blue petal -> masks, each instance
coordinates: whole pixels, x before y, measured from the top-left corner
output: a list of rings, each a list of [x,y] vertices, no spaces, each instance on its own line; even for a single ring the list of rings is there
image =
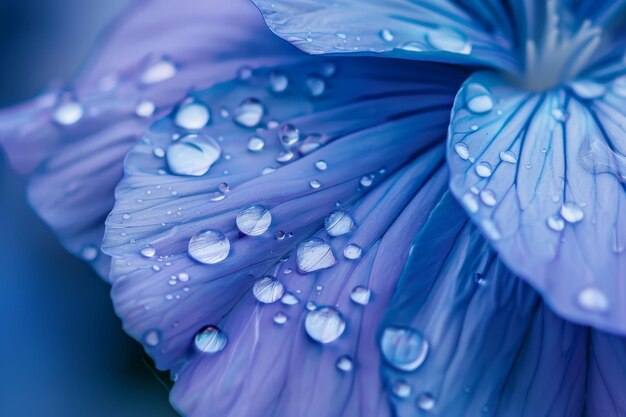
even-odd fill
[[[599,332],[594,332],[590,340],[587,402],[587,417],[619,416],[626,415],[626,398],[623,387],[626,383],[626,339]]]
[[[175,115],[158,122],[126,158],[126,175],[116,191],[116,206],[108,219],[103,250],[115,258],[111,273],[114,302],[128,332],[143,343],[159,367],[180,373],[181,387],[175,391],[175,401],[190,415],[209,412],[207,400],[221,398],[210,406],[225,411],[233,399],[216,394],[232,384],[238,387],[230,395],[252,396],[261,386],[241,381],[251,370],[238,362],[250,360],[250,354],[271,355],[263,346],[273,343],[275,305],[261,311],[249,293],[255,280],[290,269],[282,284],[302,301],[294,308],[281,335],[305,343],[292,351],[309,362],[322,351],[306,338],[297,314],[309,300],[334,306],[342,296],[344,306],[353,287],[370,279],[370,270],[389,270],[389,276],[372,276],[373,297],[380,291],[380,308],[373,300],[371,324],[365,327],[371,343],[362,345],[368,352],[358,353],[355,327],[361,324],[357,309],[343,311],[349,321],[346,336],[338,341],[345,353],[376,362],[374,338],[375,318],[403,263],[407,245],[445,183],[445,171],[441,171],[441,140],[447,126],[451,102],[462,74],[444,67],[415,63],[399,66],[385,60],[359,59],[328,61],[307,59],[298,65],[255,70],[249,79],[224,83],[194,95],[194,100],[221,114],[195,138],[180,138],[181,130],[174,125]],[[208,388],[202,381],[204,368],[219,360],[222,368],[231,362],[220,358],[200,360],[193,347],[196,332],[207,325],[221,326],[230,340],[221,356],[241,355],[236,364],[224,371],[224,381]],[[219,146],[220,157],[216,162],[199,154],[188,162],[209,167],[205,175],[177,175],[163,155],[189,139],[201,146]],[[206,230],[215,230],[229,240],[228,256],[217,263],[202,264],[197,259],[213,262],[221,257],[188,256],[190,238]],[[259,205],[270,211],[272,220],[267,230],[249,237],[237,227],[237,213],[251,205]],[[351,234],[330,239],[322,229],[325,217],[337,210],[350,210],[357,227]],[[329,245],[318,259],[295,265],[299,247],[314,235]],[[371,401],[384,408],[379,396],[359,399],[358,393],[343,387],[345,399],[354,408],[362,401]],[[361,246],[361,260],[346,261],[341,251],[348,242]],[[276,361],[260,360],[255,382]],[[277,73],[289,80],[286,90],[274,91]],[[295,397],[285,399],[285,412],[304,405]],[[283,378],[287,363],[279,363],[272,378]],[[261,334],[267,331],[268,337],[248,339],[250,326]],[[324,360],[334,362],[341,353],[333,349]],[[240,118],[262,109],[262,117]],[[298,141],[283,135],[296,129]],[[379,365],[375,363],[367,369],[375,376]],[[321,284],[321,295],[308,293]],[[329,366],[330,377],[336,378],[336,368]],[[387,264],[391,252],[398,256]],[[302,390],[311,379],[302,379]],[[237,407],[250,406],[246,400]],[[310,276],[299,276],[310,269]]]
[[[397,416],[448,416],[567,417],[581,415],[584,407],[588,331],[555,316],[532,288],[509,272],[450,195],[445,195],[416,238],[407,266],[399,283],[380,334],[383,356],[383,374],[388,387],[400,394],[392,398],[393,406]]]
[[[122,159],[156,117],[169,111],[193,88],[208,86],[218,81],[232,78],[245,64],[261,65],[290,62],[301,56],[296,49],[277,39],[265,26],[256,8],[245,0],[230,1],[227,7],[216,1],[186,0],[179,2],[174,9],[167,0],[139,2],[108,30],[101,45],[87,66],[66,89],[51,91],[32,101],[0,113],[0,141],[16,169],[27,173],[35,171],[29,189],[29,197],[36,210],[56,232],[70,251],[88,261],[106,278],[109,259],[99,254],[97,249],[102,239],[104,219],[112,207],[114,187],[122,177]],[[235,20],[240,24],[235,27],[230,23]]]
[[[577,80],[562,88],[539,94],[523,92],[492,73],[480,73],[471,76],[457,96],[449,136],[448,162],[451,168],[451,189],[509,267],[538,289],[550,306],[566,318],[613,332],[626,333],[626,288],[624,282],[626,267],[626,193],[624,187],[626,145],[622,139],[626,120],[621,110],[626,104],[620,79],[609,81]]]
[[[457,63],[481,64],[516,72],[518,68],[513,49],[514,39],[511,33],[508,8],[499,1],[473,2],[459,2],[448,0],[427,0],[417,1],[397,0],[389,1],[369,0],[365,1],[347,0],[329,2],[322,0],[253,0],[261,10],[269,27],[277,34],[306,52],[314,54],[333,53],[381,54],[386,56]]]

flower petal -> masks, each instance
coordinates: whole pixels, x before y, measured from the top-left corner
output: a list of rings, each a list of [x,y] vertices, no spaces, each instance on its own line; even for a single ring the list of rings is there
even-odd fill
[[[447,0],[423,0],[419,1],[397,0],[387,1],[369,0],[365,1],[345,0],[329,2],[322,0],[253,0],[261,10],[269,27],[277,34],[306,52],[314,54],[327,53],[381,54],[388,56],[455,63],[476,63],[516,72],[518,68],[515,59],[509,22],[509,10],[498,1],[478,2],[459,2]]]
[[[621,95],[620,82],[576,81],[564,88],[540,94],[522,92],[494,74],[480,73],[471,76],[457,96],[449,136],[448,162],[451,168],[451,189],[509,267],[538,289],[550,306],[566,318],[613,332],[626,333],[626,288],[623,284],[626,270],[626,193],[624,188],[626,147],[623,140],[625,119],[622,110],[626,101]]]
[[[173,124],[175,115],[158,122],[126,158],[126,176],[117,189],[115,207],[108,220],[103,250],[115,258],[112,268],[113,300],[129,334],[143,342],[159,367],[177,370],[189,360],[194,337],[201,327],[219,323],[248,291],[256,280],[269,273],[282,257],[295,250],[301,272],[322,270],[336,263],[341,254],[330,252],[326,240],[309,240],[331,212],[348,207],[421,154],[426,168],[437,164],[441,135],[448,123],[450,104],[462,74],[445,67],[416,63],[400,66],[388,61],[369,59],[326,60],[306,59],[299,65],[255,70],[247,81],[234,80],[193,95],[195,100],[222,114],[195,137],[179,138],[182,131]],[[237,214],[251,206],[262,207],[272,216],[268,225],[263,209],[253,222],[238,222]],[[209,169],[205,175],[182,175],[178,168],[191,166]],[[276,94],[272,87],[278,74],[289,80],[287,89]],[[175,158],[188,142],[187,164],[178,164]],[[219,159],[205,158],[206,145],[218,150]],[[264,225],[258,232],[250,233],[250,225]],[[195,245],[212,239],[222,245]],[[158,331],[158,343],[145,342]],[[405,188],[415,192],[419,181]],[[192,259],[187,251],[194,236],[192,247]],[[173,150],[172,158],[159,158]],[[320,95],[318,87],[320,81],[325,86]]]
[[[623,390],[626,379],[626,342],[624,338],[596,331],[592,335],[590,342],[590,347],[587,392],[587,417],[618,416],[626,415],[626,397]]]
[[[125,155],[156,117],[168,112],[193,88],[205,87],[232,77],[246,64],[264,65],[290,62],[302,56],[296,49],[276,38],[265,26],[256,8],[245,0],[230,1],[226,7],[217,1],[197,0],[182,0],[174,9],[168,0],[156,0],[136,3],[107,33],[103,44],[83,71],[64,91],[51,91],[28,103],[0,112],[0,141],[17,169],[27,173],[36,169],[29,190],[29,197],[38,212],[57,233],[70,251],[93,263],[103,276],[108,275],[108,258],[99,255],[97,248],[101,242],[104,220],[113,203],[113,189],[122,176],[122,162]]]
[[[413,416],[423,412],[433,416],[451,416],[564,417],[581,415],[584,405],[587,341],[588,331],[560,319],[545,306],[535,291],[508,271],[449,193],[443,198],[422,229],[412,248],[412,254],[398,285],[380,336],[384,361],[383,372],[386,384],[402,394],[392,398],[393,406],[397,416]]]

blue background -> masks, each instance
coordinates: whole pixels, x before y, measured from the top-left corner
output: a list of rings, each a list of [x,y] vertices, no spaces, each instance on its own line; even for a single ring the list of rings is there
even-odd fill
[[[167,402],[168,390],[145,361],[142,348],[123,333],[120,322],[114,314],[109,299],[109,288],[87,267],[64,252],[54,236],[30,209],[25,199],[25,181],[11,171],[4,155],[0,153],[0,368],[0,417],[146,416],[155,417],[176,415]],[[33,96],[51,80],[68,80],[85,58],[97,35],[108,21],[123,9],[130,0],[0,0],[0,106],[10,105]]]

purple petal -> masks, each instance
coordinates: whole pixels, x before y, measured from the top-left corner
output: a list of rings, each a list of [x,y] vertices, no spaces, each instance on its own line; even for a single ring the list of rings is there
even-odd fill
[[[444,67],[414,63],[398,66],[386,60],[358,59],[329,61],[305,59],[301,64],[254,71],[249,79],[228,82],[194,95],[194,100],[219,115],[194,138],[177,136],[186,133],[175,126],[176,114],[157,123],[126,158],[126,176],[117,189],[115,207],[108,220],[103,250],[115,258],[111,276],[114,302],[128,332],[146,345],[159,367],[180,371],[183,382],[193,375],[184,365],[194,357],[194,335],[204,326],[219,325],[229,337],[226,351],[239,349],[238,336],[245,347],[269,354],[238,333],[259,312],[250,292],[255,280],[291,268],[295,282],[282,284],[302,300],[294,310],[302,309],[314,284],[308,277],[296,278],[309,270],[325,289],[316,302],[330,302],[329,297],[347,296],[358,281],[368,279],[371,265],[361,262],[381,262],[380,268],[398,270],[404,263],[383,264],[389,247],[379,259],[377,243],[405,206],[417,211],[403,221],[401,230],[416,230],[445,177],[433,173],[441,166],[440,141],[448,122],[450,103],[461,74]],[[339,236],[331,240],[320,229],[326,217],[337,210],[352,210],[357,229],[349,234],[333,229]],[[206,411],[200,395],[207,388],[191,381],[190,388],[181,388],[179,402],[186,408]],[[252,206],[270,210],[271,224],[267,224],[264,211],[245,211],[258,214],[254,222],[237,220],[238,213]],[[397,255],[402,256],[401,242],[412,239],[412,233],[389,236],[388,243],[398,242]],[[273,89],[278,73],[288,79],[288,88],[278,93]],[[343,247],[352,242],[361,246],[362,261],[356,261],[359,250],[351,246],[344,261]],[[271,313],[263,313],[264,326],[274,326]],[[298,340],[306,341],[303,326],[297,327]],[[358,356],[375,360],[370,348]],[[301,407],[302,403],[285,403],[285,410]],[[287,329],[298,321],[298,316],[289,316]],[[409,203],[423,185],[421,198]],[[319,95],[318,82],[323,82],[324,89]],[[369,199],[352,206],[367,194]],[[391,273],[387,290],[394,285]],[[284,265],[280,259],[292,254]],[[361,264],[358,273],[350,268]],[[344,280],[349,286],[339,290]],[[274,290],[262,296],[271,298]],[[346,336],[346,343],[357,342]],[[396,181],[403,186],[391,188]],[[216,393],[207,391],[207,399]],[[265,343],[273,344],[271,336]]]
[[[107,33],[103,44],[80,75],[64,91],[52,91],[28,103],[0,113],[0,142],[5,148],[14,166],[25,173],[36,169],[29,191],[30,200],[38,212],[57,233],[71,252],[93,263],[102,275],[108,275],[108,260],[91,249],[99,246],[102,237],[104,220],[113,205],[113,191],[122,174],[122,162],[125,155],[156,117],[170,111],[191,89],[208,86],[217,81],[233,78],[244,65],[264,65],[289,62],[301,56],[294,48],[276,38],[265,26],[256,8],[244,0],[230,1],[227,7],[217,1],[183,0],[173,7],[169,1],[157,0],[136,3]]]
[[[577,81],[561,89],[539,94],[520,91],[494,74],[480,73],[472,76],[458,94],[449,135],[448,161],[451,168],[451,189],[509,267],[533,285],[555,311],[568,319],[618,333],[626,333],[626,288],[623,284],[626,259],[626,195],[624,187],[626,151],[622,138],[625,119],[620,109],[626,104],[619,79],[612,82]]]
[[[588,331],[555,316],[532,288],[509,272],[450,195],[446,195],[434,210],[412,247],[412,253],[398,286],[380,334],[380,340],[384,361],[383,373],[388,388],[397,394],[391,399],[397,416],[413,416],[419,413],[435,416],[450,416],[565,417],[581,415],[584,405],[586,361]]]

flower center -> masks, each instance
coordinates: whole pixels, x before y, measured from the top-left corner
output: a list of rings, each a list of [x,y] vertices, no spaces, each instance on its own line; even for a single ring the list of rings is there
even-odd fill
[[[527,32],[525,41],[520,42],[524,47],[524,71],[518,81],[524,88],[533,91],[543,91],[555,87],[576,77],[589,65],[596,56],[602,40],[602,30],[594,26],[588,19],[576,24],[571,14],[564,12],[565,8],[559,6],[559,0],[546,0],[545,5],[545,10],[539,10],[527,13],[526,25]]]

